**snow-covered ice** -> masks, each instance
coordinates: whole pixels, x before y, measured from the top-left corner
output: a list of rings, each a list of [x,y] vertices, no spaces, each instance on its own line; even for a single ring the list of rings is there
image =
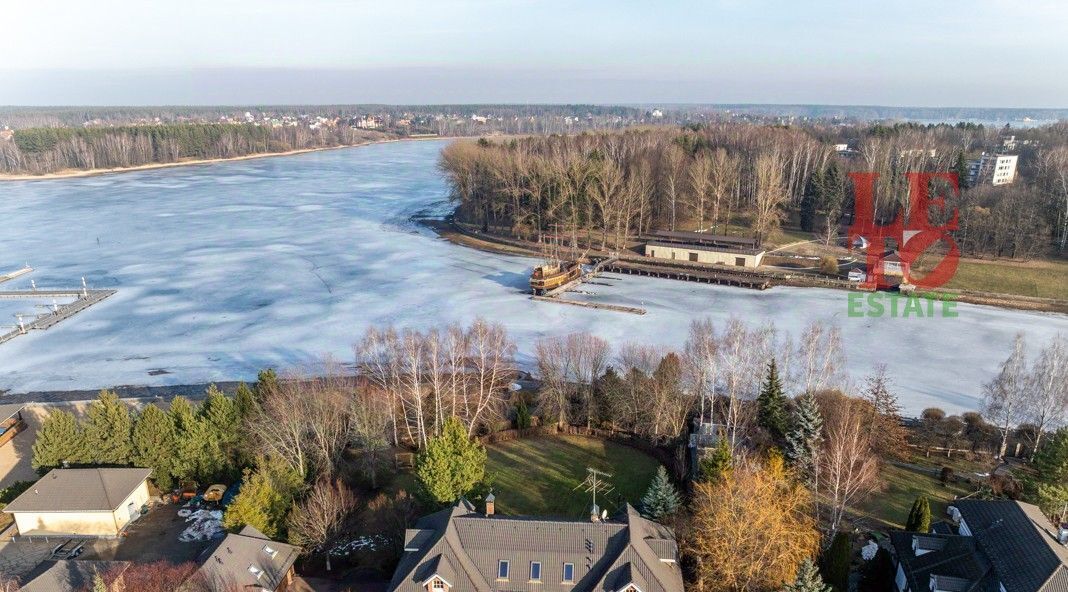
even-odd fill
[[[47,331],[34,331],[0,346],[0,388],[16,392],[92,388],[128,384],[180,384],[252,378],[260,367],[297,365],[327,353],[343,360],[351,358],[351,346],[371,324],[423,327],[482,316],[503,322],[519,345],[520,361],[529,366],[535,338],[586,329],[617,343],[636,340],[681,347],[691,318],[708,315],[721,324],[733,316],[755,323],[768,321],[796,336],[812,318],[839,323],[847,346],[851,373],[859,380],[877,361],[888,364],[906,412],[936,405],[951,411],[976,408],[981,387],[1008,353],[1013,334],[1021,330],[1035,346],[1059,331],[1068,333],[1068,317],[958,304],[959,318],[847,318],[845,292],[778,287],[764,292],[624,276],[582,288],[595,294],[570,296],[645,307],[649,314],[643,316],[531,301],[524,292],[532,259],[484,253],[450,244],[410,220],[413,214],[447,211],[445,184],[434,167],[442,142],[404,142],[300,155],[82,178],[0,184],[0,274],[28,263],[37,271],[5,284],[4,288],[28,288],[31,278],[40,286],[77,286],[84,275],[91,287],[119,289],[116,295]],[[165,369],[169,374],[148,375],[152,369]]]

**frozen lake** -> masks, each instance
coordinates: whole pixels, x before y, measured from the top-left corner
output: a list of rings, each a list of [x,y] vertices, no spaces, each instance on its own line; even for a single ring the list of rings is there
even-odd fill
[[[484,253],[453,245],[409,220],[413,214],[447,212],[445,185],[434,167],[442,142],[405,142],[282,157],[83,178],[0,184],[0,274],[28,263],[37,271],[5,284],[4,289],[27,288],[32,277],[39,287],[72,287],[84,276],[92,288],[118,288],[118,294],[48,331],[36,331],[0,346],[0,388],[16,392],[187,383],[253,378],[259,367],[293,365],[327,353],[349,361],[352,345],[370,324],[424,327],[482,316],[503,322],[519,345],[521,361],[528,364],[536,337],[586,329],[617,343],[635,339],[681,348],[691,318],[708,315],[721,324],[733,316],[755,324],[768,320],[796,336],[812,318],[836,322],[842,329],[853,377],[862,378],[877,361],[888,364],[906,412],[938,405],[952,412],[976,407],[980,388],[1006,356],[1015,331],[1027,334],[1033,348],[1056,332],[1068,332],[1068,317],[959,305],[957,319],[846,318],[846,293],[832,290],[776,288],[762,292],[625,276],[584,288],[605,301],[646,307],[644,316],[530,301],[523,292],[533,260]]]

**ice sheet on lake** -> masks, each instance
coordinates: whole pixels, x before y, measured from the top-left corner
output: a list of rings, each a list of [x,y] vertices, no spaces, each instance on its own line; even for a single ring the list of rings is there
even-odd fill
[[[5,288],[28,287],[31,276],[40,285],[76,285],[84,275],[92,287],[119,289],[118,294],[48,331],[36,331],[0,346],[0,388],[16,391],[91,388],[123,384],[178,384],[252,378],[259,367],[297,364],[327,353],[350,360],[352,343],[372,324],[424,327],[482,316],[503,322],[519,344],[520,360],[528,365],[536,337],[588,329],[616,343],[637,340],[680,347],[692,317],[708,315],[721,324],[733,316],[755,323],[767,321],[796,336],[812,318],[837,322],[842,328],[854,377],[860,378],[877,362],[887,363],[907,412],[934,405],[953,411],[976,407],[981,387],[1007,353],[1014,332],[1022,331],[1035,343],[1068,328],[1068,317],[960,305],[958,319],[846,319],[846,293],[833,290],[778,288],[762,292],[625,276],[582,288],[593,295],[568,295],[647,308],[642,316],[530,301],[523,292],[533,260],[479,252],[447,243],[409,220],[412,215],[447,211],[445,185],[434,168],[442,142],[408,142],[274,158],[75,179],[0,184],[0,270],[30,263],[37,271],[6,284]],[[151,369],[167,369],[171,374],[149,376]]]

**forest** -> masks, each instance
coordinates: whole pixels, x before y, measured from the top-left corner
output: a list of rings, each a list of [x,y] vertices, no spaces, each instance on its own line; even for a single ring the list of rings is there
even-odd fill
[[[7,141],[0,136],[0,174],[43,174],[72,169],[81,170],[130,167],[155,163],[171,163],[194,159],[230,158],[255,154],[283,152],[292,150],[361,144],[387,135],[372,131],[354,130],[347,126],[312,128],[305,126],[268,127],[245,124],[220,124],[176,124],[105,127],[41,127],[15,130]]]
[[[850,172],[878,172],[874,193],[876,221],[889,223],[909,205],[908,172],[950,171],[960,175],[962,192],[946,201],[960,211],[960,225],[954,236],[965,255],[1029,259],[1068,247],[1068,125],[1062,124],[1014,132],[1022,146],[1016,182],[1010,185],[967,187],[968,161],[985,151],[996,152],[1005,131],[969,124],[927,126],[916,124],[845,126],[815,124],[790,126],[718,123],[677,128],[665,127],[455,143],[444,150],[439,166],[448,179],[458,220],[535,241],[550,233],[596,248],[619,249],[650,230],[697,230],[723,234],[742,234],[767,242],[785,224],[834,243],[852,222],[853,192]]]

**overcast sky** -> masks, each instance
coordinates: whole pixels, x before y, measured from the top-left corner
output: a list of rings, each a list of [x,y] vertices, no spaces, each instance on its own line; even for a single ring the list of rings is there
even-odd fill
[[[1049,0],[789,0],[683,1],[389,0],[3,0],[0,22],[0,104],[139,104],[586,102],[600,103],[725,102],[1031,107],[1068,107],[1068,3]]]

